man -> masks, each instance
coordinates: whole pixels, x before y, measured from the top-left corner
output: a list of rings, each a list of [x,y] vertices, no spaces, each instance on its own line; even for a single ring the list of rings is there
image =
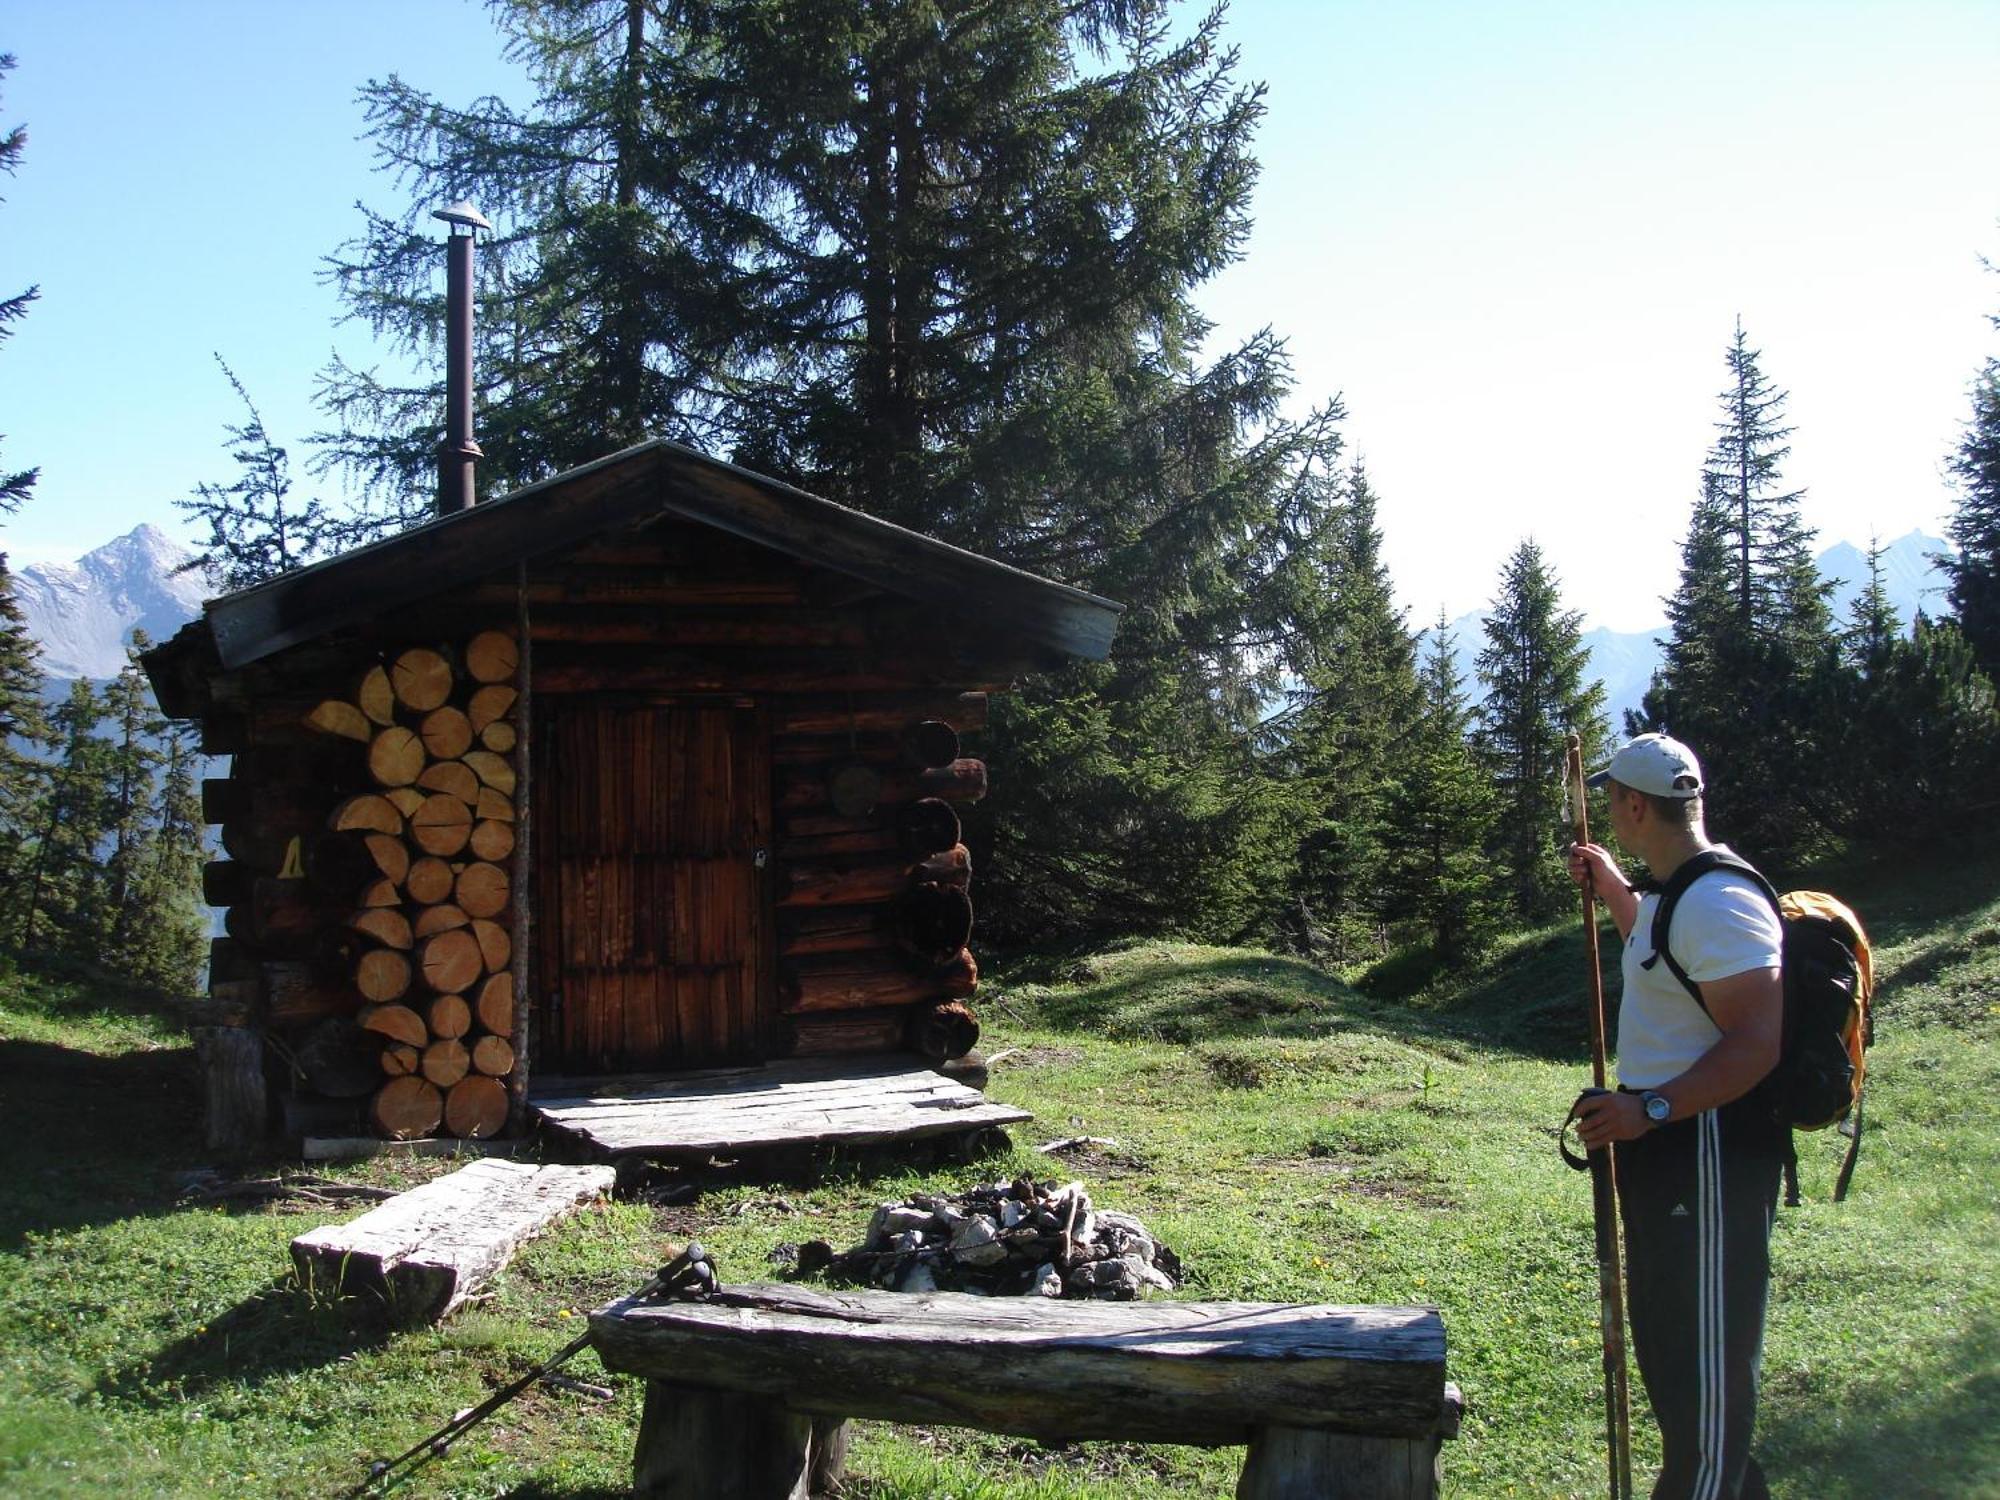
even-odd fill
[[[1570,853],[1571,877],[1590,882],[1624,939],[1617,1051],[1619,1090],[1584,1100],[1579,1110],[1580,1137],[1592,1149],[1613,1143],[1625,1243],[1630,1324],[1639,1367],[1662,1434],[1664,1457],[1653,1500],[1764,1500],[1765,1476],[1750,1455],[1769,1279],[1769,1240],[1783,1158],[1784,1132],[1754,1090],[1779,1060],[1783,1019],[1782,932],[1778,917],[1755,885],[1727,869],[1702,874],[1678,901],[1668,938],[1668,950],[1701,993],[1700,1004],[1651,949],[1657,896],[1634,889],[1604,847],[1585,843]],[[1617,843],[1644,862],[1653,883],[1662,887],[1682,863],[1711,846],[1702,825],[1702,773],[1693,752],[1669,737],[1647,733],[1624,745],[1588,785],[1604,788]]]

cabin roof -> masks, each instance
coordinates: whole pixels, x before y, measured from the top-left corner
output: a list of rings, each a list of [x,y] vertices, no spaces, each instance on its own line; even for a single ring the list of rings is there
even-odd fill
[[[903,528],[673,442],[653,439],[455,514],[436,517],[397,535],[204,604],[205,620],[220,667],[230,671],[369,617],[621,527],[668,515],[703,524],[910,598],[949,606],[963,618],[1071,655],[1102,660],[1108,653],[1122,605]],[[157,684],[169,659],[187,644],[179,637],[150,654],[147,665]]]

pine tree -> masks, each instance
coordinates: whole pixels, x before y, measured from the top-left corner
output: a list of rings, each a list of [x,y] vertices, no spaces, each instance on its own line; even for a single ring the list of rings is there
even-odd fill
[[[1641,728],[1661,729],[1690,744],[1702,758],[1709,786],[1705,799],[1709,828],[1770,863],[1792,858],[1843,817],[1824,776],[1840,712],[1838,645],[1826,599],[1830,587],[1819,576],[1811,554],[1813,534],[1800,517],[1801,491],[1784,489],[1782,470],[1790,429],[1782,424],[1786,394],[1769,382],[1739,322],[1726,357],[1729,374],[1717,440],[1702,468],[1701,491],[1683,547],[1680,581],[1667,606],[1673,635],[1663,645],[1663,664],[1645,698]]]
[[[1582,643],[1581,613],[1562,610],[1558,580],[1532,539],[1522,541],[1503,569],[1500,588],[1485,624],[1486,643],[1476,660],[1484,695],[1478,711],[1478,742],[1497,786],[1500,804],[1496,844],[1497,862],[1508,872],[1516,914],[1529,920],[1544,920],[1561,908],[1571,890],[1558,852],[1567,736],[1574,731],[1582,738],[1586,759],[1595,759],[1605,734],[1602,682],[1587,680],[1588,652]]]
[[[39,651],[16,600],[5,554],[0,552],[0,893],[13,890],[31,846],[36,808],[43,787],[44,765],[30,750],[45,740],[48,732],[42,696],[43,678],[38,663]]]
[[[1985,673],[2000,679],[2000,358],[1989,358],[1972,384],[1972,415],[1950,464],[1958,486],[1958,496],[1947,529],[1955,553],[1941,560],[1951,579],[1949,596],[1960,628]],[[1991,320],[2000,328],[2000,315]]]
[[[1458,965],[1482,951],[1503,926],[1510,900],[1503,872],[1487,855],[1498,829],[1501,798],[1487,767],[1468,739],[1472,716],[1456,666],[1454,643],[1442,611],[1427,644],[1412,732],[1398,757],[1387,785],[1382,830],[1384,857],[1379,880],[1383,911],[1394,931],[1426,944],[1440,964]]]
[[[243,424],[225,425],[226,445],[239,472],[230,484],[198,483],[192,496],[173,502],[206,533],[202,551],[184,569],[202,569],[214,586],[229,591],[246,588],[293,570],[368,532],[369,526],[335,514],[316,498],[301,504],[292,501],[288,453],[270,439],[257,408],[230,367],[218,353],[215,360],[248,414]]]
[[[1884,667],[1893,646],[1902,634],[1899,617],[1888,594],[1881,566],[1883,551],[1878,538],[1872,538],[1867,552],[1868,580],[1850,607],[1847,627],[1839,637],[1843,664],[1865,680],[1878,674]]]

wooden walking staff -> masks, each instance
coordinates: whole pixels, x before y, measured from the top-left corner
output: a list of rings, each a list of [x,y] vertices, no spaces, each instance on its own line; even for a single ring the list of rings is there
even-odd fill
[[[1622,1272],[1616,1213],[1615,1163],[1611,1146],[1588,1151],[1598,1274],[1611,1500],[1631,1500],[1631,1474],[1629,1398],[1622,1298]],[[1594,886],[1586,875],[1581,895],[1589,974],[1593,1088],[1603,1091],[1607,1086],[1605,1021]],[[1572,733],[1567,739],[1566,788],[1574,837],[1578,845],[1590,842],[1580,737]]]

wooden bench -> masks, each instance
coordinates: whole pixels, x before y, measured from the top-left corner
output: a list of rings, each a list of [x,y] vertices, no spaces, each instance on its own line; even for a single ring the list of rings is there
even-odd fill
[[[1455,1433],[1460,1399],[1444,1378],[1445,1336],[1435,1309],[1234,1302],[1107,1302],[823,1290],[755,1283],[726,1289],[704,1303],[616,1301],[590,1315],[591,1339],[607,1369],[648,1378],[636,1454],[636,1493],[673,1500],[804,1500],[837,1479],[845,1458],[847,1418],[968,1427],[1053,1442],[1102,1439],[1215,1446],[1249,1444],[1238,1500],[1428,1500],[1437,1494],[1440,1442]]]

